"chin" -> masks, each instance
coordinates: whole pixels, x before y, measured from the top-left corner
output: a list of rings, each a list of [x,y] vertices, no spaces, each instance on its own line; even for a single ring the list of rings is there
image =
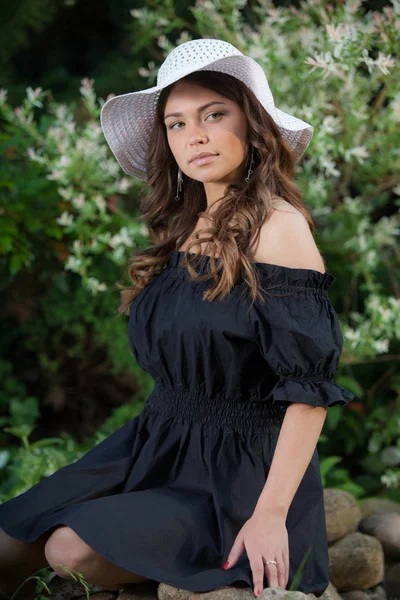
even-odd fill
[[[200,182],[205,183],[226,183],[226,181],[229,175],[229,173],[225,174],[204,173],[204,175],[200,177],[196,177],[195,179]]]

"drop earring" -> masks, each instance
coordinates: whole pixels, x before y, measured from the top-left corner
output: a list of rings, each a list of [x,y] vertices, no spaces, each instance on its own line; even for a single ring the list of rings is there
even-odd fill
[[[251,153],[250,167],[249,167],[247,176],[245,179],[246,182],[249,182],[250,180],[250,178],[253,172],[252,167],[254,162],[253,159],[253,148],[252,146]]]
[[[178,168],[178,180],[177,189],[177,193],[175,197],[175,201],[179,201],[180,200],[180,196],[182,185],[183,178],[182,176],[182,172],[180,168]]]

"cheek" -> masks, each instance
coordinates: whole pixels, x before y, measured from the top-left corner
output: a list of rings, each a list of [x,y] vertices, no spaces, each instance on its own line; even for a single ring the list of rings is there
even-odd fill
[[[220,148],[223,154],[223,158],[231,163],[236,163],[240,164],[243,160],[245,156],[245,147],[246,149],[245,141],[234,132],[231,132],[226,136],[223,147]]]
[[[168,141],[170,150],[176,162],[178,162],[181,160],[182,150],[177,142],[171,138],[169,138]]]

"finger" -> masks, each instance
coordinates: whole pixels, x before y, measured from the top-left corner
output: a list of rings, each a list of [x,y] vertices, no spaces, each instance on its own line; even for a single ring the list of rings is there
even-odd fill
[[[282,554],[282,561],[285,567],[285,581],[284,590],[287,587],[289,578],[289,557],[287,552],[285,550]]]
[[[242,554],[245,549],[243,539],[239,536],[235,541],[227,558],[226,562],[223,569],[228,569],[236,563]]]
[[[274,564],[265,564],[264,568],[269,587],[273,587],[278,585],[277,566]]]
[[[286,580],[285,582],[286,576],[286,570],[285,565],[283,561],[278,559],[277,562],[277,571],[278,585],[283,589],[285,589],[286,585]]]
[[[257,598],[259,596],[263,588],[264,580],[264,571],[262,557],[260,556],[249,556],[249,558],[252,574],[253,584],[254,590],[254,594]]]

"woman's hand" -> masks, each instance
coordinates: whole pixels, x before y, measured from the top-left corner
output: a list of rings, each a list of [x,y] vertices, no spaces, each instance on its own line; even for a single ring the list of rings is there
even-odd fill
[[[269,587],[278,586],[285,590],[288,582],[289,563],[288,536],[284,517],[263,511],[255,511],[250,519],[248,519],[237,535],[228,557],[226,569],[231,568],[238,560],[245,549],[251,566],[255,596],[258,596],[263,588],[264,573]],[[277,564],[264,564],[268,560],[275,560]]]

